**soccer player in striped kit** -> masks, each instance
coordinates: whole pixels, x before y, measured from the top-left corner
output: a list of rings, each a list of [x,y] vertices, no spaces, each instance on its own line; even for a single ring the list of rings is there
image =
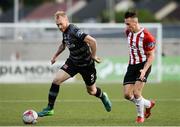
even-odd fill
[[[148,100],[144,98],[143,99],[142,92],[143,88],[145,83],[146,83],[148,76],[151,70],[152,63],[154,59],[155,55],[155,46],[156,44],[155,39],[150,32],[146,29],[140,26],[136,12],[132,12],[129,11],[124,14],[125,21],[124,19],[126,26],[126,33],[128,41],[129,47],[129,58],[130,56],[128,68],[124,78],[123,85],[124,98],[132,102],[136,105],[137,113],[136,123],[143,123],[146,117],[147,119],[151,114],[151,110],[155,103],[156,102]]]
[[[60,86],[61,86],[63,82],[79,73],[82,77],[86,85],[87,92],[91,95],[96,97],[100,99],[104,105],[106,111],[110,112],[111,110],[111,103],[109,99],[107,94],[104,92],[98,87],[96,87],[96,73],[95,64],[94,62],[100,63],[100,59],[96,56],[96,41],[94,38],[87,34],[83,32],[76,26],[72,24],[70,24],[67,16],[64,11],[57,11],[55,14],[55,19],[57,26],[59,29],[63,34],[63,39],[57,51],[54,55],[51,60],[52,65],[53,64],[55,63],[58,56],[64,51],[66,46],[68,48],[70,53],[69,57],[59,71],[57,72],[55,77],[51,85],[49,92],[48,100],[48,104],[46,108],[44,108],[41,112],[37,112],[39,117],[54,115],[54,106],[56,98],[59,92]]]

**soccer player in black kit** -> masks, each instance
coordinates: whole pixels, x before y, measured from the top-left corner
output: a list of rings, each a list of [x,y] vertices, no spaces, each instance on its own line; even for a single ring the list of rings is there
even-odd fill
[[[72,24],[70,24],[67,16],[64,11],[57,11],[55,14],[55,20],[57,25],[59,29],[63,34],[63,38],[62,42],[57,51],[51,60],[52,65],[53,64],[55,63],[58,56],[63,52],[66,46],[69,49],[70,53],[69,57],[59,71],[57,72],[55,77],[50,88],[48,98],[48,104],[46,108],[44,108],[41,112],[37,112],[39,117],[54,115],[54,104],[57,96],[59,92],[60,87],[63,82],[72,77],[78,73],[81,75],[86,85],[87,91],[89,94],[101,99],[106,111],[110,112],[111,111],[111,107],[112,105],[108,97],[107,93],[103,92],[100,88],[96,87],[95,80],[96,82],[96,72],[95,65],[94,61],[98,63],[101,63],[100,59],[96,56],[96,40],[92,37],[90,35],[86,34],[79,29],[79,28]]]

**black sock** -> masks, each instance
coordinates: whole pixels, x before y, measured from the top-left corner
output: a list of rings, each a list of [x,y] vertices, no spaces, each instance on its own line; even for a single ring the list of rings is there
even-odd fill
[[[56,84],[52,83],[51,87],[49,91],[48,102],[48,106],[52,109],[53,109],[56,98],[58,95],[60,86]]]
[[[102,90],[98,87],[96,87],[97,91],[95,95],[96,97],[101,98],[102,98]]]

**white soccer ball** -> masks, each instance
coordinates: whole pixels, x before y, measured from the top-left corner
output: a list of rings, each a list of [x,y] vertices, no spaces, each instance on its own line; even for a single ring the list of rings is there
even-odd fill
[[[23,122],[26,124],[35,124],[37,122],[38,114],[36,113],[37,112],[31,109],[27,110],[23,113]]]

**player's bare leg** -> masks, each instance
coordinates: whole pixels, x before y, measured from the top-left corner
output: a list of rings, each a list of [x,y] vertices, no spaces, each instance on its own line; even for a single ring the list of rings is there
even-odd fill
[[[55,78],[54,78],[53,82],[49,91],[48,100],[48,106],[45,108],[40,112],[38,112],[38,116],[41,117],[46,116],[50,116],[54,114],[54,106],[56,99],[56,98],[58,95],[61,83],[70,78],[70,75],[64,71],[63,70],[59,70],[56,74]]]
[[[87,92],[91,95],[95,96],[101,99],[102,103],[103,103],[105,108],[107,112],[110,112],[111,110],[112,104],[107,94],[108,93],[102,92],[103,91],[99,88],[95,86],[97,85],[94,84],[90,86],[86,86],[87,90]]]
[[[136,99],[135,101],[133,90],[134,92],[134,84],[126,84],[126,86],[125,84],[123,88],[124,98],[134,103],[135,105],[136,101]]]

